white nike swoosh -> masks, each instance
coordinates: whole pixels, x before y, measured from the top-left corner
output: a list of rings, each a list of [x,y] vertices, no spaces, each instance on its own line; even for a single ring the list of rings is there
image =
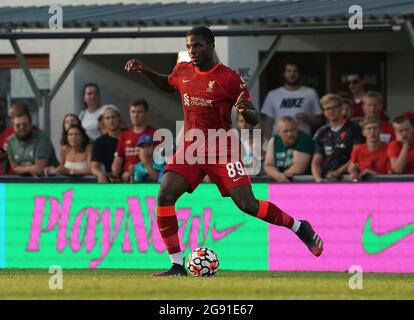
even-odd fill
[[[186,83],[192,81],[190,80],[182,80],[183,83]]]
[[[171,227],[168,227],[160,229],[160,231],[164,231],[170,228]]]
[[[243,177],[240,177],[232,180],[235,182],[241,179]]]

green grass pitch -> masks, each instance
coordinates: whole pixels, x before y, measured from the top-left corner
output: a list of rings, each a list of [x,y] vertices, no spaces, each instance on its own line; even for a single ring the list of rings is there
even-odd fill
[[[0,271],[0,299],[143,299],[148,300],[155,299],[159,300],[190,299],[246,299],[250,300],[259,299],[271,300],[278,299],[414,299],[414,275],[400,274],[376,274],[368,273],[363,275],[363,290],[351,290],[348,285],[351,274],[345,273],[298,272],[249,272],[219,271],[215,277],[209,278],[197,278],[190,276],[186,278],[155,278],[151,276],[153,270],[111,270],[107,269],[89,270],[63,270],[63,290],[49,290],[49,280],[52,275],[48,273],[48,269],[5,269]]]

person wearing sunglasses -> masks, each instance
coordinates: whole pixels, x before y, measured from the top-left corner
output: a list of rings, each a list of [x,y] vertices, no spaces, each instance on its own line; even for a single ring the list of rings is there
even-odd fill
[[[353,117],[362,119],[364,116],[364,114],[362,106],[363,102],[362,103],[362,98],[365,92],[365,87],[364,87],[366,83],[364,74],[359,71],[351,71],[346,74],[346,84],[347,88],[352,95],[354,103],[353,110]]]

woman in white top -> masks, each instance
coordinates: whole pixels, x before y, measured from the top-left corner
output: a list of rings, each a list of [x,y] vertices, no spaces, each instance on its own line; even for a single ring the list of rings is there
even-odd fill
[[[60,165],[56,168],[49,167],[45,173],[48,175],[75,175],[79,176],[84,175],[91,175],[92,144],[89,143],[89,139],[83,127],[79,125],[72,125],[67,131],[66,139],[63,144],[60,156]]]
[[[99,117],[102,113],[103,109],[101,106],[100,91],[98,85],[93,83],[89,83],[84,86],[83,93],[83,102],[86,109],[82,110],[79,116],[83,127],[86,131],[87,134],[92,141],[96,140],[101,134],[99,129],[98,122]]]

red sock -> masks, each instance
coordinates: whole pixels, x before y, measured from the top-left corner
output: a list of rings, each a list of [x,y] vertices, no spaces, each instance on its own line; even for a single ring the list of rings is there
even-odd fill
[[[173,205],[171,206],[162,206],[164,207],[157,206],[156,212],[157,218],[157,222],[160,233],[164,243],[170,255],[176,253],[181,252],[179,240],[178,235],[178,223],[175,211],[175,206]]]
[[[282,226],[289,228],[292,228],[294,221],[294,219],[275,205],[268,201],[258,200],[259,204],[259,209],[256,217],[265,221],[272,224]]]

